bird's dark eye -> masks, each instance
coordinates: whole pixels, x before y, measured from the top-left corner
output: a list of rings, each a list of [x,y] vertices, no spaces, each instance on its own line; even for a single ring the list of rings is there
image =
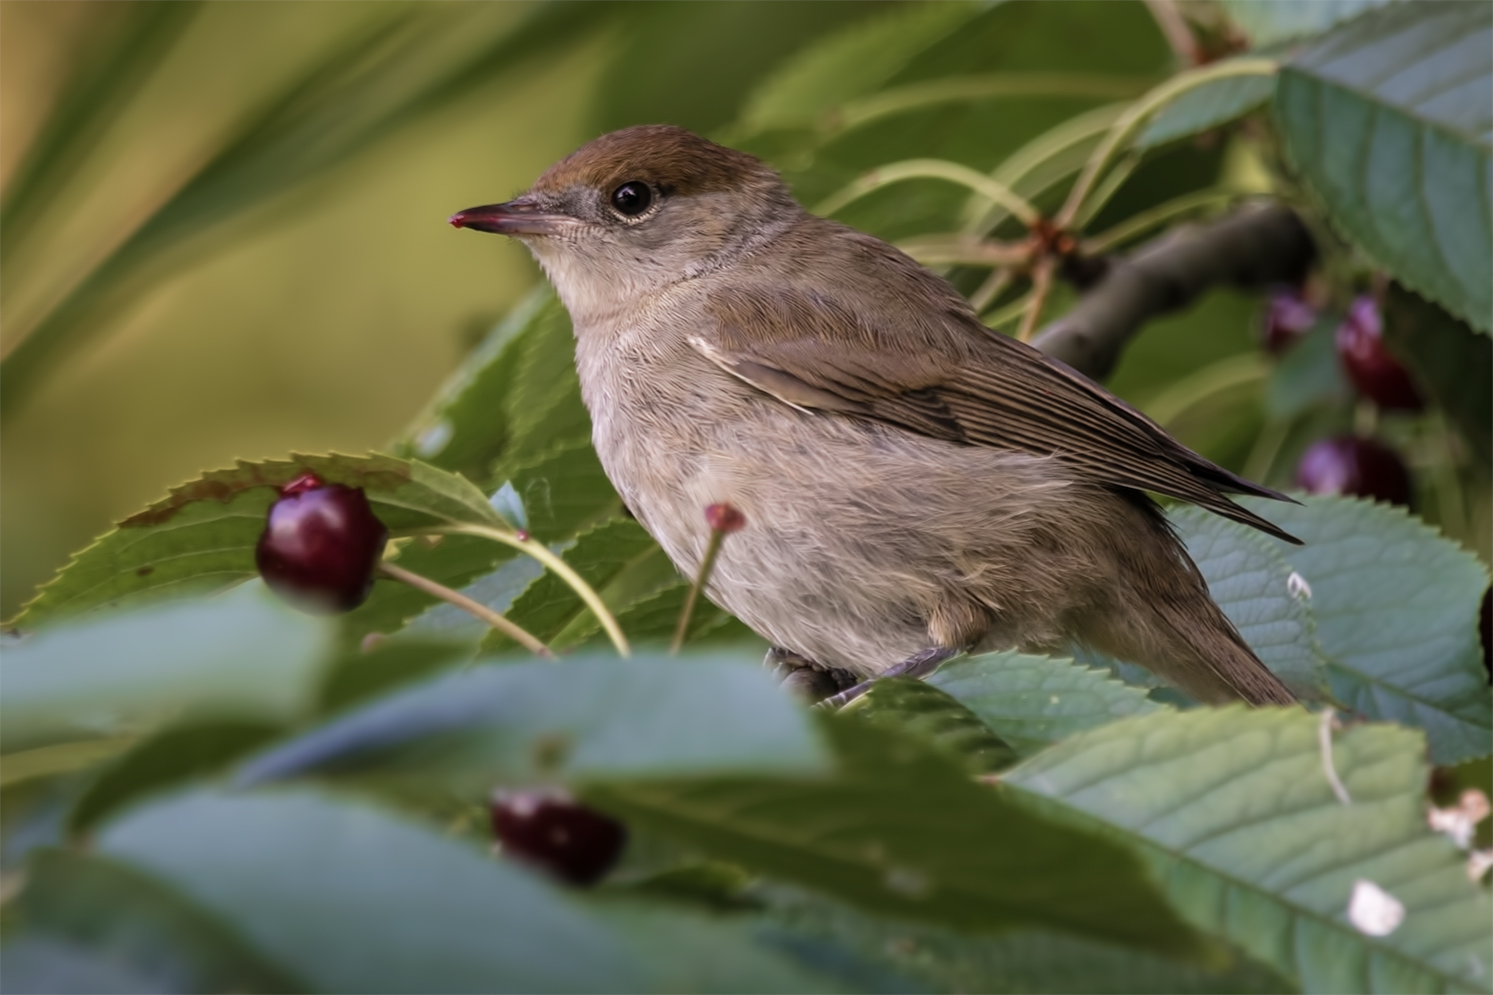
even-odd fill
[[[648,209],[653,199],[651,190],[646,183],[639,181],[629,181],[616,188],[611,195],[611,204],[617,211],[626,216],[633,217],[640,215]]]

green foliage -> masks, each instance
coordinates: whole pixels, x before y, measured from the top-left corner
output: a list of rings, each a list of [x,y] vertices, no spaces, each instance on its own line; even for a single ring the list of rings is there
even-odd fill
[[[1489,581],[1488,568],[1401,510],[1368,502],[1337,498],[1307,498],[1297,507],[1245,502],[1306,542],[1298,548],[1268,539],[1307,585],[1307,597],[1334,696],[1355,713],[1368,718],[1401,722],[1424,730],[1434,762],[1448,764],[1489,754],[1493,741],[1493,710],[1474,621]]]
[[[1285,545],[1251,529],[1191,507],[1177,508],[1169,517],[1207,583],[1210,594],[1263,663],[1303,699],[1320,702],[1326,696],[1327,680],[1323,657],[1315,642],[1315,624],[1305,596],[1293,586],[1291,566],[1279,551]],[[1263,514],[1274,515],[1276,504],[1265,507]]]
[[[1219,604],[1262,660],[1313,705],[1332,704],[1342,725],[1303,709],[1171,707],[1141,669],[1003,651],[955,659],[924,682],[884,681],[839,716],[805,710],[759,668],[760,637],[702,600],[677,659],[663,655],[690,586],[622,505],[591,446],[568,315],[542,287],[494,327],[384,456],[297,456],[207,473],[118,525],[45,586],[7,633],[0,724],[7,889],[0,988],[21,991],[1489,991],[1488,889],[1467,880],[1465,853],[1426,825],[1428,770],[1493,754],[1493,711],[1475,625],[1489,572],[1476,558],[1405,511],[1340,497],[1249,506],[1307,542],[1296,548],[1189,507],[1167,513]],[[1244,190],[1292,197],[1322,238],[1318,327],[1271,368],[1254,354],[1252,301],[1219,294],[1149,330],[1129,351],[1111,386],[1212,459],[1282,486],[1293,440],[1355,418],[1331,338],[1343,302],[1366,287],[1385,301],[1387,337],[1433,403],[1430,417],[1384,415],[1376,430],[1404,448],[1443,510],[1462,498],[1473,518],[1490,450],[1488,141],[1487,5],[1222,2],[1267,74],[1214,78],[1136,118],[1137,102],[1180,77],[1173,53],[1144,3],[1013,3],[403,6],[375,10],[239,122],[41,316],[3,366],[10,402],[169,274],[179,253],[203,254],[289,192],[373,154],[381,142],[536,57],[599,63],[590,114],[599,127],[674,119],[765,156],[812,206],[892,161],[938,158],[990,175],[1052,217],[1106,142],[1112,149],[1070,232],[1100,256],[1207,212]],[[393,533],[389,559],[502,613],[564,655],[539,662],[452,605],[388,580],[336,623],[291,613],[253,584],[253,550],[277,488],[305,471],[363,489]],[[108,124],[127,111],[197,8],[141,4],[113,16],[4,192],[5,259],[21,258]],[[596,891],[564,889],[491,848],[485,808],[495,787],[561,789],[627,823],[624,861]],[[1028,238],[1009,211],[953,183],[913,179],[848,202],[839,217],[883,237]],[[620,659],[579,590],[531,557],[461,527],[532,538],[594,589],[638,650]],[[1404,903],[1404,923],[1379,936],[1354,925],[1348,902],[1361,879]],[[1029,304],[1029,276],[1013,271],[980,308],[1012,325]],[[1173,4],[1196,35],[1230,40],[1214,8]],[[943,268],[960,291],[979,297],[991,267],[959,262]],[[1437,772],[1453,794],[1487,771],[1473,764]],[[1058,317],[1078,293],[1060,286],[1043,318]]]
[[[1067,995],[1078,992],[1104,992],[1149,995],[1160,992],[1218,995],[1229,993],[1272,995],[1292,989],[1284,979],[1255,962],[1231,952],[1215,951],[1205,962],[1180,960],[1128,947],[1082,939],[1071,934],[1028,929],[991,936],[977,936],[925,924],[879,918],[816,896],[780,887],[765,890],[769,920],[800,943],[811,942],[826,945],[843,957],[848,949],[871,965],[895,971],[905,979],[918,979],[932,991]],[[915,981],[876,987],[862,983],[861,990],[897,992],[915,990]]]
[[[318,713],[328,715],[417,679],[447,668],[459,661],[469,660],[473,654],[469,645],[453,640],[428,638],[417,635],[401,635],[401,638],[378,640],[370,647],[343,652],[331,661],[325,672],[318,695]]]
[[[1197,950],[1197,941],[1155,896],[1154,886],[1130,856],[1102,839],[1029,814],[998,791],[971,781],[959,765],[903,736],[868,733],[861,722],[827,722],[837,761],[836,776],[818,781],[751,778],[617,784],[593,788],[586,796],[606,810],[687,843],[705,853],[737,861],[754,870],[820,890],[873,912],[984,931],[1021,923],[1036,924],[1175,954]]]
[[[98,839],[98,852],[176,888],[239,929],[253,946],[291,968],[315,990],[389,992],[413,990],[535,992],[611,989],[656,990],[672,979],[691,990],[728,990],[737,982],[767,991],[798,991],[823,986],[773,955],[698,921],[684,927],[711,940],[697,947],[671,946],[672,963],[659,961],[660,946],[675,918],[658,911],[641,941],[553,887],[430,829],[367,806],[303,791],[240,796],[206,791],[185,794],[141,810],[110,826]],[[739,976],[719,978],[710,962],[726,948]]]
[[[768,772],[803,776],[822,770],[824,757],[804,714],[774,688],[771,679],[754,662],[727,655],[678,661],[660,657],[621,660],[608,656],[570,658],[561,663],[519,663],[475,666],[404,689],[327,723],[250,761],[237,775],[241,783],[254,784],[312,772],[362,773],[409,779],[423,787],[479,796],[493,781],[532,782],[692,775],[701,771]]]
[[[1132,718],[1073,737],[1007,774],[1004,783],[1069,812],[1077,812],[1136,841],[1181,913],[1199,929],[1228,938],[1308,991],[1402,992],[1482,989],[1493,954],[1487,925],[1493,908],[1486,891],[1469,886],[1457,849],[1426,827],[1423,797],[1427,773],[1416,734],[1383,726],[1355,728],[1333,738],[1330,756],[1323,749],[1318,720],[1293,710],[1248,710],[1238,707]],[[1348,901],[1357,880],[1373,881],[1406,905],[1405,925],[1381,938],[1356,928],[1348,916]],[[1326,774],[1331,764],[1351,800],[1346,804],[1335,796]]]
[[[954,759],[975,775],[992,773],[1010,765],[1017,757],[1016,751],[992,731],[981,718],[955,698],[928,683],[903,679],[892,679],[875,684],[854,706],[853,714],[883,728],[899,731],[921,740]]]
[[[223,718],[168,727],[134,746],[99,773],[70,812],[70,831],[85,833],[108,816],[143,797],[193,780],[206,779],[219,773],[235,761],[285,733],[282,725],[262,720]]]
[[[1391,293],[1386,304],[1385,333],[1393,348],[1415,374],[1417,382],[1452,421],[1484,467],[1493,462],[1493,383],[1486,374],[1493,366],[1493,341],[1474,332],[1469,326],[1413,294],[1400,290]]]
[[[258,716],[270,719],[291,719],[304,713],[311,703],[320,658],[330,636],[327,625],[288,609],[255,584],[218,598],[152,607],[129,613],[85,619],[31,637],[5,650],[5,693],[0,702],[0,740],[6,752],[39,744],[137,732],[178,714]]]
[[[70,973],[92,953],[100,958],[99,967],[126,975],[93,979],[97,991],[118,991],[127,980],[141,986],[133,990],[170,992],[305,991],[304,985],[257,952],[225,924],[151,877],[108,859],[55,850],[38,852],[27,872],[32,881],[14,913],[33,932],[22,944],[57,944],[18,949],[8,944],[3,961],[7,991],[87,990]]]
[[[129,518],[82,553],[11,623],[24,629],[45,624],[52,619],[155,594],[210,591],[230,586],[255,575],[253,552],[278,489],[306,473],[314,473],[325,482],[364,489],[375,514],[393,531],[467,524],[504,529],[509,525],[470,481],[422,463],[385,456],[293,456],[289,461],[239,462],[235,469],[212,472],[172,490],[170,495]]]
[[[1281,3],[1274,0],[1220,0],[1228,15],[1245,31],[1256,46],[1266,46],[1282,41],[1320,33],[1371,8],[1379,6],[1389,0],[1314,0],[1304,3]]]
[[[1493,196],[1493,147],[1487,132],[1487,79],[1493,71],[1493,10],[1484,4],[1393,4],[1342,25],[1283,67],[1275,101],[1276,114],[1293,159],[1342,232],[1396,278],[1486,333],[1493,333],[1493,218],[1487,207]]]
[[[971,3],[925,4],[893,9],[868,22],[846,29],[802,54],[767,79],[754,92],[740,115],[744,127],[758,131],[773,129],[814,126],[835,107],[881,88],[916,56],[977,17],[980,8]]]
[[[566,554],[578,571],[601,595],[613,612],[621,612],[677,580],[677,572],[645,530],[632,520],[611,521],[579,535]],[[590,614],[579,596],[567,583],[550,573],[534,581],[513,604],[507,615],[523,628],[558,648],[573,645],[599,629],[599,622]],[[484,650],[496,651],[512,645],[512,641],[493,630],[484,641]]]
[[[1275,87],[1275,76],[1242,76],[1217,79],[1184,94],[1153,117],[1136,139],[1136,145],[1142,149],[1158,146],[1171,141],[1194,136],[1232,121],[1260,107],[1272,97]]]
[[[1071,735],[1127,716],[1153,713],[1158,707],[1142,691],[1111,679],[1107,673],[1069,660],[1005,652],[965,658],[944,666],[928,682],[964,704],[1003,740],[1027,755]]]

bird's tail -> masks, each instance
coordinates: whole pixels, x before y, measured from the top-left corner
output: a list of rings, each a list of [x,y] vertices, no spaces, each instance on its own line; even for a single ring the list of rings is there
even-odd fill
[[[1171,546],[1171,556],[1146,558],[1147,569],[1133,572],[1114,594],[1118,598],[1112,611],[1095,614],[1080,634],[1081,640],[1108,654],[1147,667],[1201,703],[1222,704],[1241,700],[1254,705],[1294,705],[1297,697],[1258,658],[1210,596],[1205,581],[1178,540],[1162,523],[1158,531]]]
[[[1242,700],[1253,705],[1291,705],[1298,699],[1253,653],[1218,607],[1204,594],[1202,598],[1182,607],[1170,602],[1154,606],[1147,619],[1132,617],[1083,634],[1084,641],[1110,655],[1145,666],[1193,698],[1205,704],[1224,704]]]

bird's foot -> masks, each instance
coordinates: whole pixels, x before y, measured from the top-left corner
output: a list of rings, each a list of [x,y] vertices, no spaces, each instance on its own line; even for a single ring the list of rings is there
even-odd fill
[[[795,652],[777,647],[771,647],[762,662],[786,688],[813,704],[854,686],[858,680],[851,672],[838,668],[824,667]]]
[[[919,679],[929,676],[944,662],[959,654],[961,650],[942,647],[934,647],[923,651],[895,665],[877,677],[853,685],[830,697],[826,697],[819,701],[820,707],[832,709],[840,708],[865,694],[878,679],[901,677]]]

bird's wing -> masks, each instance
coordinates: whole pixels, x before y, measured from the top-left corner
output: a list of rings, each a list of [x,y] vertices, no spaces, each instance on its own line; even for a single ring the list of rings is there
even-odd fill
[[[746,284],[712,292],[708,321],[690,343],[727,372],[795,407],[873,419],[939,439],[1056,456],[1096,483],[1149,491],[1182,499],[1290,542],[1298,540],[1223,495],[1234,493],[1291,499],[1234,475],[1181,445],[1149,418],[1072,369],[1020,341],[986,331],[943,282],[921,272],[924,299],[898,319],[877,321],[850,303],[795,286]]]

